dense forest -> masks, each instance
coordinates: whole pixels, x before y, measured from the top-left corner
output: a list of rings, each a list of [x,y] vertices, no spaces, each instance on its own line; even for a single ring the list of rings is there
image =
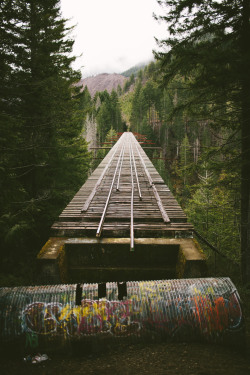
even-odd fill
[[[0,220],[1,229],[0,246],[1,251],[0,284],[11,285],[33,283],[35,272],[35,256],[48,237],[48,232],[52,222],[79,187],[87,176],[90,160],[85,139],[81,136],[85,113],[83,109],[84,97],[73,84],[80,79],[80,73],[70,68],[74,58],[70,57],[74,41],[70,37],[65,21],[60,17],[59,0],[35,1],[3,0],[0,5],[0,72],[1,78],[0,99],[0,145],[1,149],[0,170],[0,182],[1,190],[0,205],[1,209]]]
[[[249,21],[250,11],[249,1],[212,1],[200,2],[189,0],[167,1],[157,1],[163,7],[164,15],[155,18],[167,23],[169,36],[166,40],[158,40],[159,50],[155,52],[156,63],[152,62],[137,76],[133,92],[129,89],[126,95],[121,98],[121,105],[132,130],[146,135],[162,146],[162,155],[156,158],[156,163],[160,169],[166,171],[166,178],[195,227],[198,234],[206,239],[214,254],[214,274],[220,269],[222,274],[234,274],[235,278],[242,276],[243,283],[250,283],[249,217],[250,207],[250,129],[249,125],[250,117],[250,25]]]
[[[250,59],[250,48],[249,44],[250,30],[249,18],[250,14],[250,5],[248,0],[231,2],[227,1],[217,2],[212,1],[206,2],[187,1],[160,2],[164,7],[168,5],[168,16],[159,18],[168,23],[170,38],[166,41],[158,41],[163,47],[171,46],[171,50],[167,53],[159,52],[155,54],[163,70],[162,82],[166,85],[170,85],[178,75],[185,78],[185,83],[190,93],[190,97],[182,105],[197,118],[208,121],[211,129],[220,142],[205,160],[212,162],[213,167],[210,172],[216,176],[216,181],[222,181],[219,186],[224,186],[225,190],[218,199],[221,203],[226,196],[231,200],[231,205],[225,213],[221,207],[218,212],[223,212],[222,221],[232,213],[237,212],[237,196],[236,191],[240,191],[239,203],[240,217],[239,233],[241,272],[243,281],[249,283],[250,279],[249,246],[249,211],[250,177],[249,173],[250,153],[250,83],[249,79]],[[238,221],[232,214],[231,219],[236,230]]]
[[[92,98],[86,86],[83,90],[75,84],[80,81],[80,73],[71,69],[73,42],[65,20],[60,18],[59,0],[36,1],[4,0],[0,6],[0,29],[2,44],[0,48],[1,100],[0,125],[1,129],[0,138],[1,229],[0,245],[1,251],[0,284],[5,285],[29,284],[34,282],[35,262],[36,255],[48,237],[51,224],[104,156],[108,150],[95,148],[104,145],[118,133],[127,130],[143,134],[163,150],[147,150],[159,172],[173,191],[199,235],[207,241],[204,245],[212,275],[231,276],[235,281],[250,282],[249,217],[250,121],[250,51],[249,0],[196,2],[192,0],[160,1],[165,15],[157,17],[168,24],[169,38],[158,42],[160,48],[155,54],[155,60],[145,66],[134,68],[125,72],[128,78],[124,86],[110,92],[98,92]]]
[[[212,274],[229,274],[235,277],[240,276],[240,174],[239,161],[240,149],[239,138],[231,128],[221,127],[215,123],[209,115],[205,116],[205,106],[196,102],[194,107],[189,107],[188,103],[191,93],[187,86],[187,80],[179,75],[173,79],[169,86],[162,86],[161,81],[162,76],[160,62],[151,62],[140,74],[140,78],[136,79],[133,90],[120,97],[121,106],[132,131],[144,134],[157,146],[161,146],[162,150],[146,150],[161,175],[174,193],[198,233],[211,244],[212,248],[201,242],[207,254]]]

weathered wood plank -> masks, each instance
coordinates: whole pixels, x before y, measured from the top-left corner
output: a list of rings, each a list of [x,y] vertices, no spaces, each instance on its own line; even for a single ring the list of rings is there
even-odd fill
[[[187,223],[187,219],[185,214],[143,150],[132,134],[125,133],[107,155],[64,210],[59,217],[59,221],[52,226],[52,232],[70,231],[83,236],[88,232],[96,231],[105,208],[103,227],[103,236],[108,232],[115,237],[130,230],[131,222],[131,174],[134,182],[133,207],[133,226],[136,234],[143,232],[151,233],[152,237],[155,231],[157,236],[161,232],[167,236],[167,234],[176,230],[182,231],[192,230],[192,225]],[[107,198],[110,192],[109,202],[107,204]]]

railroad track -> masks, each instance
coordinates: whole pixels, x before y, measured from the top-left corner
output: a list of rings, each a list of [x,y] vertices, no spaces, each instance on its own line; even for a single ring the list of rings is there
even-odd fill
[[[59,222],[54,223],[52,230],[53,235],[60,236],[76,237],[89,236],[130,237],[130,251],[134,250],[134,237],[157,237],[176,232],[192,230],[192,225],[187,223],[186,216],[157,172],[133,134],[126,131],[119,139],[101,163],[59,217]]]

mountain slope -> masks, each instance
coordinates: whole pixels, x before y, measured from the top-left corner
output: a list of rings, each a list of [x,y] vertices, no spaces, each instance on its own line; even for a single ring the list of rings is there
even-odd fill
[[[136,75],[137,77],[137,75],[139,71],[144,69],[147,65],[147,63],[143,63],[136,65],[129,69],[121,73],[124,77],[128,77],[129,78],[133,73],[135,77]]]
[[[107,90],[109,93],[114,89],[116,90],[119,84],[122,88],[127,78],[122,75],[118,74],[112,74],[105,73],[94,76],[85,78],[79,81],[80,82],[76,85],[79,86],[83,86],[82,91],[86,85],[92,97],[94,96],[97,91],[103,91]]]

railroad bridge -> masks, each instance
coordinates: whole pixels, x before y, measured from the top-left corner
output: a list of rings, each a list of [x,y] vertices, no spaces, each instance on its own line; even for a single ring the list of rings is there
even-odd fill
[[[188,222],[185,214],[147,156],[142,147],[133,134],[125,131],[61,214],[56,222],[52,225],[50,238],[38,255],[38,262],[40,269],[40,281],[48,284],[67,282],[77,283],[84,282],[88,283],[95,282],[167,279],[204,276],[206,271],[204,256],[198,244],[193,238],[193,226]]]
[[[196,241],[192,238],[193,228],[167,186],[157,172],[133,134],[126,132],[119,139],[52,226],[50,238],[38,255],[41,286],[10,288],[0,288],[0,336],[6,350],[12,353],[14,348],[35,351],[54,350],[70,344],[79,345],[80,341],[89,347],[132,342],[164,338],[188,341],[222,342],[235,345],[244,343],[244,328],[240,298],[234,285],[229,278],[205,278],[205,258]]]

